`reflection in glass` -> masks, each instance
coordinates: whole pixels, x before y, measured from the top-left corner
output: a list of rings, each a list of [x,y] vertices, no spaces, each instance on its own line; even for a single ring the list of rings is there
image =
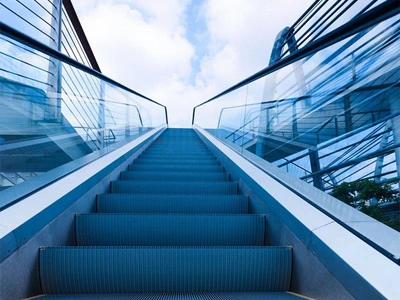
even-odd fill
[[[398,15],[366,30],[362,31],[331,46],[318,51],[307,57],[210,102],[196,108],[195,124],[207,129],[220,139],[243,152],[247,151],[256,155],[324,191],[330,193],[342,185],[351,182],[364,182],[368,180],[382,186],[389,185],[393,192],[392,200],[381,205],[385,210],[385,215],[398,218],[399,205],[396,201],[396,192],[399,188],[400,170],[400,103],[399,94],[400,63],[399,42],[400,22]]]
[[[165,113],[163,107],[126,91],[85,72],[37,51],[4,36],[0,36],[0,185],[2,190],[99,150],[106,153],[119,143],[126,143],[149,129],[165,124]]]

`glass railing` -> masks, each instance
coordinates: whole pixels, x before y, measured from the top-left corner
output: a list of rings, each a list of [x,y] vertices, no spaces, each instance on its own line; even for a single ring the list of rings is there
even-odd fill
[[[41,180],[48,172],[75,162],[86,157],[97,158],[131,141],[148,130],[168,124],[166,107],[118,83],[52,48],[4,23],[0,23],[0,207],[12,203],[21,197],[22,191],[30,192],[49,182]],[[56,172],[57,176],[61,176],[63,172]],[[79,164],[74,163],[74,168],[78,168]]]
[[[60,3],[63,1],[45,0],[26,0],[22,1],[16,0],[2,0],[0,4],[0,9],[1,21],[6,24],[12,24],[12,27],[44,44],[56,49],[58,48],[57,46],[59,38],[58,24],[59,24],[61,10],[60,9]]]
[[[381,9],[387,5],[394,5],[395,1],[386,1],[371,8],[351,21],[334,29],[325,35],[218,95],[194,108],[193,124],[206,129],[222,141],[247,157],[258,157],[328,193],[332,193],[339,198],[341,193],[354,199],[340,199],[361,211],[368,213],[373,208],[379,220],[398,230],[400,223],[399,189],[400,171],[400,58],[399,47],[400,29],[399,8]],[[359,187],[373,187],[377,192],[367,199],[360,198]],[[343,212],[327,211],[336,219],[345,223],[349,216],[344,216]],[[389,190],[389,196],[381,197],[378,191]],[[363,237],[370,234],[361,229]],[[392,245],[394,241],[386,241]]]

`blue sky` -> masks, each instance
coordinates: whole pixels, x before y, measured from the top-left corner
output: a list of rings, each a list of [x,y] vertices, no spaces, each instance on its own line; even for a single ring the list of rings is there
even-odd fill
[[[189,81],[193,84],[195,79],[195,75],[201,71],[198,57],[204,57],[207,53],[207,47],[206,43],[201,42],[208,38],[207,29],[207,25],[204,18],[202,16],[202,9],[205,1],[199,0],[197,1],[193,1],[188,5],[186,7],[185,13],[187,17],[186,24],[186,32],[185,36],[192,45],[195,45],[195,56],[192,60],[192,72]]]
[[[104,74],[167,106],[169,110],[171,127],[190,127],[191,110],[193,106],[204,101],[248,76],[267,66],[273,42],[277,33],[286,26],[290,26],[311,4],[312,0],[166,0],[88,0],[82,1],[72,0],[93,50]]]

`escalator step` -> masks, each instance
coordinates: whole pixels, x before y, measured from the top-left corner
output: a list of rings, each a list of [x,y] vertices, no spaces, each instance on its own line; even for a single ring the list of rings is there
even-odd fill
[[[136,181],[120,180],[111,182],[111,193],[139,193],[162,194],[238,194],[238,187],[236,182],[211,182],[207,181],[201,182],[179,181],[170,182],[154,181],[156,182],[142,181]]]
[[[290,283],[292,260],[292,249],[288,247],[189,247],[175,248],[147,247],[45,247],[40,249],[40,275],[43,294],[126,293],[184,293],[217,292],[281,292],[288,291]]]
[[[176,181],[181,181],[185,180],[189,181],[225,181],[229,180],[229,174],[224,172],[209,172],[205,173],[199,172],[165,172],[157,171],[159,172],[139,171],[125,171],[121,173],[121,180],[153,180]]]
[[[221,172],[225,169],[220,165],[211,165],[207,166],[199,165],[165,165],[164,166],[160,165],[150,165],[136,164],[132,164],[128,166],[130,171],[140,170],[155,171],[153,172],[160,171],[168,171],[175,172],[173,171],[186,172]]]
[[[154,159],[140,158],[136,160],[135,160],[134,164],[138,164],[159,165],[171,165],[169,164],[176,165],[219,165],[218,161],[212,158],[207,160],[198,160],[191,158],[190,160],[189,158],[183,159],[185,158],[178,159],[180,158],[174,159]]]
[[[156,215],[144,214],[98,214],[76,214],[75,223],[77,244],[83,246],[263,246],[265,238],[265,215],[194,215],[160,214]]]
[[[224,213],[233,214],[240,214],[248,212],[248,198],[242,195],[159,195],[137,194],[102,194],[97,196],[97,211],[101,213],[213,213],[220,214]]]
[[[305,297],[289,292],[239,292],[237,293],[162,293],[152,294],[148,293],[132,294],[89,294],[57,295],[43,295],[31,299],[58,300],[73,300],[77,299],[94,300],[168,300],[302,300],[312,300],[311,298]]]
[[[153,154],[145,152],[139,156],[139,158],[154,159],[175,159],[184,158],[182,159],[190,158],[198,160],[204,160],[215,159],[215,157],[210,153],[199,154],[185,153],[187,154],[179,153],[171,153],[167,154],[165,153]]]

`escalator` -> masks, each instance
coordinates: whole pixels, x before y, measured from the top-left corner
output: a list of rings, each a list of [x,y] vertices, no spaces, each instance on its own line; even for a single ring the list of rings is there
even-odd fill
[[[266,215],[249,213],[249,199],[240,190],[237,182],[232,179],[192,129],[167,129],[127,170],[121,173],[119,180],[112,181],[109,193],[98,195],[96,213],[75,215],[75,226],[76,246],[60,247],[41,247],[40,252],[40,275],[43,299],[71,299],[79,298],[90,299],[300,299],[304,298],[290,292],[292,268],[292,250],[290,246],[267,246]]]

